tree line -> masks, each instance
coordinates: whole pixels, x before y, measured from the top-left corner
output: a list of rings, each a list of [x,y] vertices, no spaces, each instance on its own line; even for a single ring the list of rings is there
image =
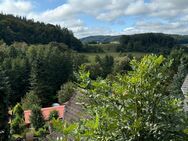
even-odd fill
[[[177,45],[177,40],[172,37],[168,35],[160,33],[144,33],[144,34],[126,35],[121,36],[120,39],[120,45],[117,49],[117,51],[124,52],[135,52],[133,51],[140,52],[147,52],[158,53],[169,54],[173,48],[174,49]]]
[[[0,55],[1,53],[0,62],[0,67],[4,72],[8,79],[11,92],[10,93],[9,101],[11,105],[15,105],[16,103],[21,101],[21,100],[28,91],[31,91],[38,95],[42,102],[43,107],[48,105],[48,104],[53,102],[56,98],[56,93],[62,84],[72,79],[73,71],[75,71],[81,63],[82,64],[85,60],[83,56],[76,53],[68,49],[66,45],[62,44],[51,43],[46,45],[29,45],[22,43],[15,43],[9,46],[4,43],[0,45]]]
[[[40,22],[36,22],[33,20],[27,19],[24,17],[16,17],[12,15],[10,15],[0,14],[0,39],[4,40],[7,44],[11,44],[16,41],[19,42],[25,42],[28,44],[47,44],[50,42],[54,42],[65,43],[70,48],[79,51],[82,47],[82,43],[75,37],[74,36],[72,32],[66,28],[63,28],[58,25],[47,24]]]

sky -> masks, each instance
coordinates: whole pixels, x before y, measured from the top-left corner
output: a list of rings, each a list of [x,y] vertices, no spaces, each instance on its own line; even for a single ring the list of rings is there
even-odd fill
[[[96,35],[112,35],[131,34],[151,32],[158,32],[170,34],[181,34],[183,35],[188,34],[188,0],[0,0],[0,12],[8,14],[18,15],[27,17],[28,19],[32,19],[46,23],[57,24],[63,27],[67,27],[68,29],[72,30],[75,36],[79,38]]]

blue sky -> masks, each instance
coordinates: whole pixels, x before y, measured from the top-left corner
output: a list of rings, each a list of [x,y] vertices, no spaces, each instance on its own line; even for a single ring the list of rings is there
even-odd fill
[[[79,38],[94,35],[111,35],[128,34],[132,34],[148,32],[160,32],[172,34],[188,34],[188,0],[0,0],[0,11],[4,13],[25,16],[29,19],[33,19],[36,21],[40,21],[42,22],[61,25],[62,27],[66,27],[73,31],[74,35]]]

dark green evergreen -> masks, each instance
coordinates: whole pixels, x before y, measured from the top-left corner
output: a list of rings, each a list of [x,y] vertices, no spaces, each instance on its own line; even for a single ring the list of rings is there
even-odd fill
[[[21,42],[25,42],[29,44],[47,44],[50,42],[55,42],[64,43],[70,47],[72,49],[79,51],[82,47],[82,43],[75,37],[74,37],[73,33],[66,28],[63,28],[58,25],[46,24],[40,22],[36,22],[33,20],[27,19],[24,17],[16,17],[12,15],[8,15],[0,14],[0,39],[2,39],[8,44],[10,44],[16,41]]]
[[[8,112],[8,106],[9,102],[8,100],[10,91],[9,87],[8,80],[4,72],[0,66],[0,141],[4,141],[8,139],[9,137],[9,128],[8,123],[9,119]]]
[[[60,90],[58,92],[58,99],[59,103],[63,104],[64,103],[68,101],[73,95],[75,91],[75,88],[74,83],[70,82],[69,82],[65,83],[65,84],[61,86]]]
[[[18,103],[13,109],[12,122],[11,120],[10,128],[11,134],[21,134],[19,135],[23,134],[24,131],[26,127],[25,125],[24,116],[24,112],[22,108],[21,104]]]
[[[120,39],[120,46],[117,50],[117,51],[124,52],[135,52],[133,51],[142,52],[147,52],[158,53],[169,54],[172,49],[173,48],[177,45],[176,40],[172,37],[168,35],[160,33],[144,33],[144,34],[126,35],[121,36]]]
[[[43,127],[45,123],[44,118],[42,114],[41,109],[39,106],[35,105],[32,107],[30,119],[31,125],[35,128],[36,132],[38,129]]]

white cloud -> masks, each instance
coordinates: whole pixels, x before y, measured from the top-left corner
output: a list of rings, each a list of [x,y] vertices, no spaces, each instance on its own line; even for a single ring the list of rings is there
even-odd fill
[[[1,0],[0,3],[0,11],[5,13],[17,15],[16,14],[22,15],[26,15],[26,13],[30,11],[33,7],[31,2],[30,1],[22,0]]]
[[[156,33],[154,32],[159,32],[164,33],[164,32],[168,34],[188,34],[188,25],[185,23],[175,22],[169,23],[153,22],[146,22],[142,21],[144,22],[138,22],[135,26],[127,28],[126,27],[123,31],[124,34],[134,34],[139,33],[152,32]]]
[[[125,11],[125,15],[136,15],[139,14],[137,15],[148,13],[152,10],[148,5],[149,4],[145,4],[144,1],[145,0],[140,0],[136,2],[130,4]]]
[[[45,11],[41,12],[35,12],[33,8],[33,2],[30,0],[0,0],[0,11],[8,13],[23,15],[38,21],[42,21],[47,23],[58,24],[63,27],[67,27],[72,30],[76,36],[81,37],[90,35],[101,34],[120,34],[123,32],[117,32],[111,29],[106,28],[102,27],[89,27],[81,20],[79,16],[80,14],[94,17],[97,20],[113,23],[117,25],[118,21],[123,17],[125,23],[129,22],[126,18],[132,16],[137,18],[135,22],[131,26],[124,29],[123,33],[128,34],[147,32],[160,32],[173,33],[188,34],[187,28],[188,14],[188,0],[150,0],[148,3],[143,0],[81,0],[68,0],[63,4],[53,9],[49,9]],[[143,20],[145,22],[139,22]]]

